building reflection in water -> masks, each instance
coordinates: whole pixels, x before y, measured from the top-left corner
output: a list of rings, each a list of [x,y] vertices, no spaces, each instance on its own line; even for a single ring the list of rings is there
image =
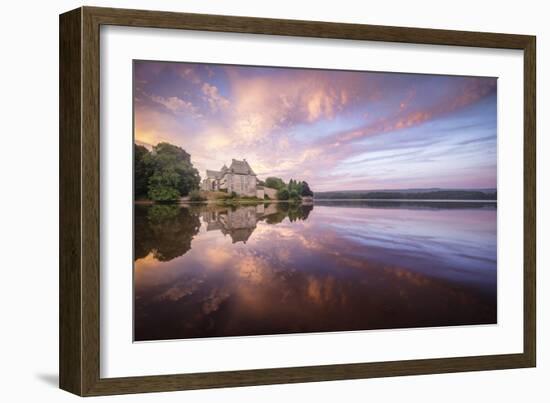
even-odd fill
[[[496,205],[489,203],[439,203],[345,202],[318,202],[313,206],[283,203],[231,206],[202,205],[184,206],[135,206],[134,331],[136,341],[275,334],[485,324],[496,323]]]
[[[313,204],[305,205],[294,205],[286,203],[273,203],[269,204],[261,204],[253,206],[225,207],[208,207],[201,213],[201,217],[206,226],[206,231],[220,231],[225,235],[229,235],[234,243],[241,242],[246,243],[256,228],[258,221],[266,220],[267,223],[274,224],[280,222],[288,216],[291,222],[297,219],[306,220],[313,208]]]

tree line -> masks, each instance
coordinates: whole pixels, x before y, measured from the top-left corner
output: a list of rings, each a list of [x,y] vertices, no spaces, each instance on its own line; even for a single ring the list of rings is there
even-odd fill
[[[277,198],[280,200],[299,200],[303,197],[313,197],[314,193],[313,192],[306,181],[300,181],[293,179],[289,180],[288,184],[284,182],[281,178],[275,177],[269,177],[264,181],[260,181],[260,185],[261,184],[267,187],[272,188],[277,190]]]

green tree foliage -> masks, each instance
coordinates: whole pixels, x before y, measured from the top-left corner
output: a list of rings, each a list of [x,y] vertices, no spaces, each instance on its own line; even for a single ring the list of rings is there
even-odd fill
[[[299,196],[300,197],[313,197],[313,193],[311,189],[310,188],[308,183],[304,181],[299,181],[292,179],[291,178],[288,185],[288,189],[291,194],[294,190]]]
[[[187,196],[191,190],[198,189],[200,182],[200,177],[198,172],[191,163],[190,156],[186,151],[179,147],[168,143],[160,143],[153,148],[154,164],[154,169],[153,178],[156,174],[160,177],[155,180],[165,185],[173,187],[178,191],[181,196]]]
[[[181,148],[168,143],[160,143],[150,152],[144,147],[135,145],[135,198],[147,197],[154,201],[163,202],[170,202],[177,201],[182,196],[187,196],[190,192],[199,188],[200,178],[198,171],[192,165],[189,154]]]
[[[268,177],[265,181],[265,186],[271,188],[279,190],[280,190],[287,187],[285,183],[281,178],[275,177]]]
[[[149,188],[148,195],[150,199],[159,202],[171,202],[176,201],[180,198],[180,194],[177,189],[170,185],[162,182],[170,182],[164,178],[166,177],[159,176],[155,176],[150,178],[150,183]]]
[[[290,195],[287,189],[285,188],[283,188],[277,192],[277,198],[280,200],[288,200],[290,196]]]
[[[278,199],[281,200],[289,200],[287,199],[298,200],[304,196],[308,196],[312,197],[313,193],[309,186],[307,182],[303,181],[299,181],[295,179],[291,178],[288,183],[288,186],[281,178],[275,177],[268,177],[265,181],[265,186],[271,188],[278,189]],[[288,197],[285,196],[288,194]]]
[[[311,190],[307,182],[303,181],[301,183],[300,195],[303,196],[309,197],[313,197],[314,195],[313,191]]]
[[[146,147],[140,145],[134,144],[134,195],[135,199],[147,198],[148,188],[148,181],[150,174],[150,154]]]

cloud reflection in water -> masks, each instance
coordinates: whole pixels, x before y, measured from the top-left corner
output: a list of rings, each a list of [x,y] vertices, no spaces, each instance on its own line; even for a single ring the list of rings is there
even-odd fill
[[[496,323],[496,204],[450,203],[403,203],[319,202],[314,206],[279,204],[233,207],[197,206],[189,207],[169,206],[161,211],[154,211],[156,206],[136,206],[135,317],[135,341],[228,336],[359,330]]]

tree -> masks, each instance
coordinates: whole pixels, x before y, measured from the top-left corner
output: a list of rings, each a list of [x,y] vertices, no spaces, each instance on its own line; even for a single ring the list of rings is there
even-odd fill
[[[303,183],[305,182],[299,181],[301,182],[297,182],[296,185],[295,189],[299,195],[302,195],[303,187]]]
[[[170,202],[177,201],[181,196],[177,189],[172,186],[166,184],[161,182],[168,182],[164,177],[160,176],[154,176],[156,177],[151,177],[151,181],[149,187],[148,193],[148,197],[152,200],[159,202]]]
[[[151,173],[150,164],[150,154],[146,147],[140,145],[134,144],[134,195],[135,199],[143,198],[147,198],[148,187],[148,183],[149,177]]]
[[[179,147],[168,143],[159,143],[154,149],[157,159],[162,164],[164,169],[169,170],[174,170],[179,176],[179,180],[176,187],[182,196],[187,196],[190,191],[198,189],[200,184],[200,176],[198,170],[194,168],[191,162],[190,155],[186,151]]]
[[[290,192],[294,191],[299,195],[297,196],[301,196],[303,191],[304,182],[295,180],[296,179],[290,179],[288,186],[289,193]]]
[[[265,181],[265,186],[271,188],[279,190],[286,188],[286,185],[282,179],[277,177],[268,177]]]
[[[191,163],[189,154],[181,148],[168,143],[160,143],[153,148],[151,155],[151,174],[148,181],[148,196],[153,200],[163,202],[177,201],[181,196],[186,196],[192,191],[198,189],[200,182],[200,177],[198,172]]]
[[[304,181],[301,182],[301,187],[300,192],[301,196],[306,196],[313,197],[314,195],[313,191],[310,189],[308,183]]]
[[[290,196],[290,195],[287,189],[285,188],[281,189],[277,192],[277,198],[280,200],[288,200]]]
[[[292,189],[289,193],[289,198],[295,201],[300,199],[300,195],[298,193],[296,189]]]

